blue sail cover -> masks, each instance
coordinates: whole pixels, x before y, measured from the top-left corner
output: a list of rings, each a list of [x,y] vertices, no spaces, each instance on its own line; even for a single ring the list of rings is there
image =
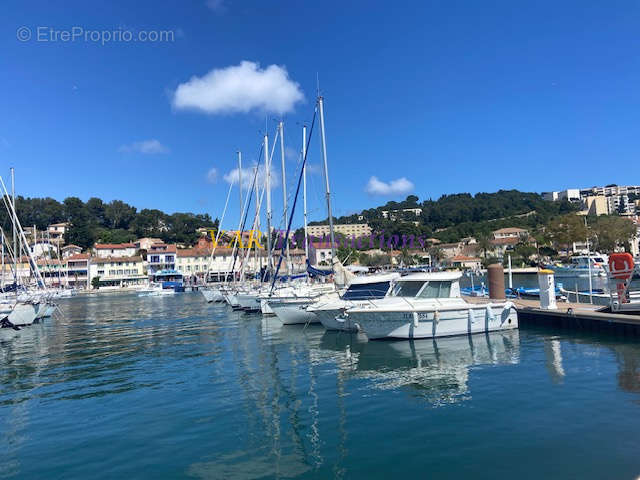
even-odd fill
[[[309,261],[307,258],[306,262],[307,266],[307,272],[310,276],[314,277],[315,276],[326,276],[330,275],[334,273],[332,269],[327,270],[321,269],[316,268],[311,266]]]

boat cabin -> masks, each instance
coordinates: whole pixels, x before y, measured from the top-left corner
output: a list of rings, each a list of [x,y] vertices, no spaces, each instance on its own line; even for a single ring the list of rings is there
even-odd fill
[[[400,278],[394,286],[390,294],[391,297],[399,297],[425,299],[460,298],[460,291],[459,280],[463,273],[456,271],[451,272],[441,272],[421,273],[411,274]]]
[[[399,279],[400,275],[396,273],[391,274],[356,277],[350,284],[347,290],[342,296],[342,300],[356,300],[377,299],[385,297],[389,291],[393,281]]]

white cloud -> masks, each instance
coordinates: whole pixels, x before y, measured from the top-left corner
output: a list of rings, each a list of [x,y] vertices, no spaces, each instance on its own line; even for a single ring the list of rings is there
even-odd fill
[[[372,176],[369,180],[364,190],[371,195],[391,196],[408,194],[414,190],[414,184],[406,178],[403,177],[387,182],[380,181],[376,176]]]
[[[215,167],[211,167],[207,173],[206,177],[208,182],[211,183],[216,183],[218,178],[218,171]]]
[[[212,70],[202,77],[193,76],[188,82],[179,84],[173,95],[172,103],[175,109],[195,110],[211,114],[230,113],[247,113],[254,110],[264,113],[283,114],[292,111],[297,103],[305,99],[298,83],[291,80],[285,67],[274,65],[261,69],[258,63],[243,60],[241,64]]]
[[[130,143],[132,144],[122,145],[119,149],[120,152],[127,153],[135,152],[145,154],[164,154],[169,152],[169,149],[156,139],[152,139],[148,140]]]
[[[225,3],[225,0],[207,0],[205,3],[208,8],[212,11],[216,13],[223,13],[226,11],[227,7]]]
[[[249,167],[245,168],[242,168],[242,187],[246,190],[250,189],[252,185],[254,176],[254,167]],[[237,184],[239,179],[239,169],[235,168],[227,173],[223,176],[224,180],[228,183],[232,183]],[[264,184],[265,180],[266,169],[263,164],[258,167],[258,175],[257,182],[261,189]],[[280,175],[274,171],[272,164],[271,173],[271,180],[270,184],[272,189],[278,187],[280,184]]]

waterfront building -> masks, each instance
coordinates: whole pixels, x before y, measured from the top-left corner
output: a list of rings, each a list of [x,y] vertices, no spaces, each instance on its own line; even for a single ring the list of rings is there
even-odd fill
[[[157,243],[152,245],[151,245],[147,251],[147,258],[148,272],[149,276],[153,276],[157,272],[161,270],[176,270],[176,263],[177,249],[176,245],[170,245],[162,243]]]
[[[102,257],[94,258],[90,265],[90,276],[92,280],[98,276],[99,281],[99,288],[119,288],[130,287],[147,283],[147,277],[144,272],[142,258],[139,256],[126,256],[122,257]]]
[[[452,267],[456,268],[467,269],[480,269],[482,265],[480,258],[467,256],[463,255],[458,255],[447,260],[447,264]]]
[[[96,243],[93,248],[95,255],[100,258],[115,257],[123,257],[134,256],[136,253],[136,247],[134,243],[105,244]]]
[[[83,289],[88,289],[91,287],[90,282],[91,281],[90,274],[91,258],[89,254],[75,253],[66,258],[67,271],[66,275],[70,286],[74,288]]]

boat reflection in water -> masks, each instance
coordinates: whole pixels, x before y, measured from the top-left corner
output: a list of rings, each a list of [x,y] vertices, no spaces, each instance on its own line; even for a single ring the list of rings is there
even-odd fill
[[[327,352],[333,352],[333,358],[338,367],[351,371],[353,377],[368,379],[371,383],[366,387],[386,390],[412,387],[426,400],[435,405],[446,403],[454,403],[468,393],[469,368],[475,366],[519,363],[519,332],[515,330],[435,339],[399,341],[367,342],[366,337],[359,335],[348,335],[325,331],[320,344],[321,352],[314,355],[319,358],[328,358]]]

